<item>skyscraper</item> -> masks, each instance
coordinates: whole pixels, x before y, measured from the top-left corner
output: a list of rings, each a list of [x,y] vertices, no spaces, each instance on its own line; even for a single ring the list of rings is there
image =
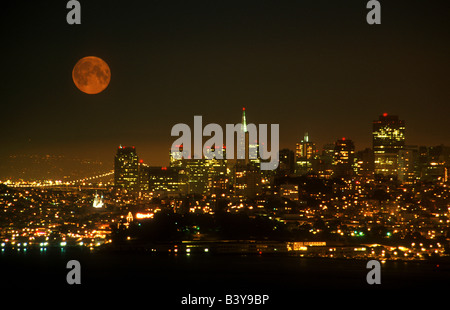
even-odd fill
[[[356,158],[355,163],[356,172],[359,177],[362,177],[369,178],[373,177],[374,171],[374,157],[373,150],[370,148],[366,148],[366,149],[358,151],[355,155]]]
[[[241,129],[243,132],[247,132],[248,131],[247,128],[247,124],[245,111],[245,107],[243,107],[242,112]]]
[[[417,146],[405,146],[403,149],[399,150],[398,157],[398,180],[404,183],[409,184],[413,184],[415,180],[420,177],[418,166],[419,166],[419,150]]]
[[[188,180],[188,192],[195,194],[203,194],[207,192],[208,188],[208,169],[205,164],[208,159],[185,159],[183,165],[186,169]]]
[[[375,174],[390,175],[397,175],[398,171],[398,156],[399,150],[403,149],[405,144],[405,125],[404,121],[399,119],[398,115],[389,115],[385,113],[379,116],[379,119],[373,122],[373,145],[375,169]]]
[[[139,189],[139,167],[138,158],[135,147],[126,147],[120,146],[117,151],[115,158],[114,175],[115,187],[119,189],[123,189],[129,191],[135,191]]]
[[[251,164],[245,165],[241,165],[237,164],[234,168],[234,196],[241,199],[246,198],[254,198],[260,194],[261,190],[262,174],[260,169]]]
[[[246,117],[246,112],[245,107],[242,109],[241,130],[240,147],[245,149],[245,158],[237,160],[232,168],[233,172],[233,178],[234,192],[235,196],[241,199],[246,198],[255,198],[260,188],[262,174],[260,168],[261,161],[257,136],[253,137],[251,133],[249,132]]]
[[[312,161],[316,156],[318,152],[317,148],[315,143],[310,141],[308,133],[306,131],[304,138],[301,142],[296,144],[295,159],[295,165],[296,165],[295,169],[297,174],[306,174],[312,170]]]
[[[295,165],[294,158],[294,152],[291,150],[287,149],[283,149],[279,151],[279,167],[277,168],[277,172],[278,174],[287,176],[293,173],[294,173]]]
[[[429,182],[448,182],[449,178],[450,164],[450,147],[446,147],[443,145],[437,145],[439,146],[421,147],[419,150],[420,154],[419,160],[420,160],[418,168],[420,169],[421,175],[422,180]]]
[[[333,165],[334,169],[334,175],[338,177],[349,177],[353,175],[353,167],[355,155],[355,149],[353,141],[345,138],[343,138],[336,141],[334,151]]]
[[[250,135],[247,124],[245,107],[242,108],[241,131],[242,131],[239,139],[239,147],[245,150],[245,159],[242,161],[236,161],[240,164],[246,164],[251,163],[259,167],[261,161],[260,158],[258,149],[259,147],[258,141],[254,139],[250,139]],[[249,158],[252,157],[252,159]]]
[[[335,144],[333,143],[328,143],[323,146],[322,153],[319,157],[318,165],[316,165],[315,170],[320,177],[328,179],[333,175],[333,168],[334,152]]]
[[[156,193],[160,193],[162,195],[167,195],[178,192],[180,184],[179,179],[179,168],[171,167],[161,167],[149,166],[146,167],[148,179],[147,178],[148,187],[148,191]]]

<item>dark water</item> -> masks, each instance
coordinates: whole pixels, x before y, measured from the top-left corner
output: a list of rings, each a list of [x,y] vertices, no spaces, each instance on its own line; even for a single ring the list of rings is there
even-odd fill
[[[381,285],[368,285],[366,281],[366,260],[347,260],[304,258],[288,256],[254,256],[198,254],[186,255],[156,255],[136,253],[91,253],[73,249],[49,249],[45,252],[34,249],[25,252],[21,251],[9,250],[0,253],[0,289],[90,290],[120,290],[145,291],[147,295],[157,298],[172,296],[172,302],[179,303],[180,297],[189,294],[242,294],[246,293],[269,294],[274,298],[295,299],[298,293],[313,290],[317,291],[396,290],[450,290],[450,265],[445,263],[427,262],[386,262],[381,269]],[[67,261],[77,259],[81,265],[81,285],[68,285],[66,281]]]

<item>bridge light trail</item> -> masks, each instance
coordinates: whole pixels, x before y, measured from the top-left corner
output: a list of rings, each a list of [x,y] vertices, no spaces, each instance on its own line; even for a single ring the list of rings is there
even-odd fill
[[[8,186],[13,187],[50,187],[69,186],[73,186],[80,185],[89,181],[113,175],[115,171],[111,170],[111,171],[97,175],[76,180],[64,182],[60,180],[53,180],[41,181],[27,182],[23,181],[13,182],[9,180],[5,182],[0,181],[2,183]]]

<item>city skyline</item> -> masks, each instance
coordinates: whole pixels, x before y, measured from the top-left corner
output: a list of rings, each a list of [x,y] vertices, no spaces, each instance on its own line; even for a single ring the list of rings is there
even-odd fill
[[[39,1],[9,1],[0,10],[1,48],[0,111],[0,287],[10,290],[63,289],[143,290],[154,304],[202,304],[268,304],[280,309],[299,305],[299,293],[317,289],[324,297],[328,291],[383,290],[418,289],[419,297],[440,296],[436,291],[448,288],[450,265],[450,1],[436,0],[426,4],[420,0],[287,1],[271,0],[148,0],[136,3],[122,0]]]
[[[303,158],[303,164],[300,158],[296,165],[304,165],[306,170],[302,174],[311,170],[310,164],[305,160],[319,156],[327,152],[330,145],[334,146],[341,141],[347,140],[352,144],[353,152],[360,152],[370,150],[375,153],[380,152],[378,144],[383,144],[383,142],[375,142],[376,136],[380,134],[383,136],[387,134],[383,132],[379,133],[379,127],[384,123],[380,120],[386,119],[391,120],[398,120],[400,116],[389,114],[385,112],[380,114],[378,120],[372,120],[370,124],[372,128],[371,137],[372,143],[365,147],[358,147],[350,136],[342,137],[336,137],[334,141],[321,145],[311,138],[309,132],[305,132],[303,138],[298,140],[293,146],[287,147],[279,147],[280,152],[286,150],[294,152],[296,160],[301,157]],[[149,161],[145,160],[146,156],[142,156],[141,146],[129,145],[123,145],[122,142],[119,146],[115,146],[114,150],[122,150],[131,149],[135,152],[139,148],[139,162],[151,166],[158,167],[168,167],[173,163],[170,154],[170,148],[166,152],[166,160],[162,162]],[[85,162],[91,162],[97,166],[104,167],[103,170],[96,170],[101,174],[106,173],[112,169],[117,163],[117,157],[111,160],[111,150],[109,150],[109,155],[107,160],[96,161],[95,157],[79,158],[67,156],[67,159]],[[421,147],[429,147],[450,146],[443,143],[435,145],[413,145],[405,142],[407,137],[405,133],[407,127],[404,120],[400,120],[402,128],[401,135],[401,150],[405,148],[409,150]],[[27,165],[31,164],[26,162],[26,158],[35,159],[49,159],[53,158],[62,159],[66,158],[66,156],[58,154],[48,154],[44,153],[40,154],[23,154],[19,155],[11,154],[11,158],[22,158]],[[8,177],[4,163],[3,172],[0,168],[0,176],[5,180],[12,178],[17,180],[19,173],[15,176],[10,173]],[[22,172],[22,178],[24,181],[37,180],[45,181],[44,177],[36,178],[36,170],[32,179]],[[71,179],[71,172],[67,165],[56,167],[65,171],[65,179]],[[241,122],[244,121],[247,125],[246,116],[246,107],[240,108],[241,114]],[[375,173],[387,174],[375,166]],[[390,156],[398,157],[398,149]],[[20,171],[21,166],[14,167],[14,162],[9,168],[18,168]],[[86,178],[94,176],[89,174],[82,177]],[[207,137],[203,137],[203,144],[207,139]],[[380,160],[375,156],[375,163]],[[171,137],[172,141],[176,137]],[[248,153],[248,144],[246,148]],[[352,161],[356,160],[355,156]],[[398,174],[396,170],[394,174]],[[282,135],[279,140],[282,140]],[[48,170],[48,167],[43,168]]]
[[[79,157],[110,161],[109,152],[121,144],[138,146],[143,159],[153,165],[167,164],[167,150],[170,146],[170,129],[175,123],[189,123],[195,115],[203,115],[205,122],[236,123],[239,119],[241,106],[247,107],[249,123],[280,123],[280,148],[293,148],[307,131],[320,147],[343,136],[354,140],[356,150],[370,146],[371,122],[375,116],[385,112],[402,117],[407,123],[407,144],[420,145],[450,144],[450,128],[445,116],[449,114],[449,54],[447,2],[437,1],[433,8],[404,1],[383,4],[383,24],[372,27],[365,22],[366,9],[364,3],[291,3],[281,6],[274,2],[230,2],[213,5],[198,3],[144,3],[138,8],[109,1],[83,4],[83,16],[81,25],[68,25],[65,20],[67,10],[64,5],[58,6],[36,3],[12,3],[2,10],[2,32],[5,44],[2,83],[4,102],[0,116],[0,143],[9,147],[0,149],[0,159],[16,154],[74,154]],[[76,61],[88,55],[95,55],[105,60],[111,68],[111,83],[102,94],[89,96],[80,92],[73,84],[71,73]],[[403,11],[408,6],[408,15]]]
[[[169,128],[168,140],[159,144],[145,143],[141,144],[134,138],[126,138],[122,141],[134,141],[139,143],[129,143],[121,142],[117,144],[108,143],[109,149],[95,149],[95,145],[87,144],[86,148],[93,148],[97,152],[76,152],[80,148],[78,145],[65,147],[63,152],[62,148],[32,147],[25,150],[24,152],[20,151],[16,152],[6,149],[4,149],[1,157],[4,161],[8,156],[26,155],[31,156],[39,155],[62,156],[72,157],[69,155],[78,154],[72,158],[88,159],[108,163],[112,163],[109,153],[111,149],[115,149],[118,145],[137,146],[140,150],[141,158],[145,158],[146,162],[156,166],[165,166],[169,165],[169,159],[167,152],[173,139],[170,135],[170,130]],[[295,150],[297,144],[301,141],[305,134],[309,135],[311,140],[317,145],[318,150],[323,150],[329,143],[334,143],[336,139],[346,138],[355,140],[354,136],[360,136],[357,132],[362,132],[358,130],[354,133],[350,132],[344,132],[342,136],[329,134],[330,140],[319,140],[324,137],[319,132],[316,137],[315,133],[307,128],[303,131],[298,130],[295,134],[291,134],[283,135],[283,128],[285,127],[281,122],[280,127],[280,149],[286,149]],[[409,138],[408,131],[416,131],[408,125],[405,134],[405,145],[427,146],[450,145],[449,140],[443,141],[438,141],[435,137],[432,140],[433,135],[425,136],[419,140]],[[364,132],[367,134],[364,140],[355,143],[355,150],[361,151],[367,148],[372,148],[372,120],[366,124]],[[383,112],[378,115],[386,114],[391,115],[391,113]],[[186,119],[188,126],[192,120]],[[32,141],[31,137],[28,141],[30,145]],[[213,122],[221,123],[209,118]],[[288,140],[294,142],[286,144]],[[406,120],[407,125],[409,120]]]

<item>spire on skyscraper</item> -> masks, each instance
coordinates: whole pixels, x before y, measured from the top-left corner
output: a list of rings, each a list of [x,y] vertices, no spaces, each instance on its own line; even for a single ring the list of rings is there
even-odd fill
[[[243,132],[247,132],[248,131],[247,129],[247,125],[245,111],[245,107],[243,107],[242,110],[242,116],[241,127],[243,131]]]

